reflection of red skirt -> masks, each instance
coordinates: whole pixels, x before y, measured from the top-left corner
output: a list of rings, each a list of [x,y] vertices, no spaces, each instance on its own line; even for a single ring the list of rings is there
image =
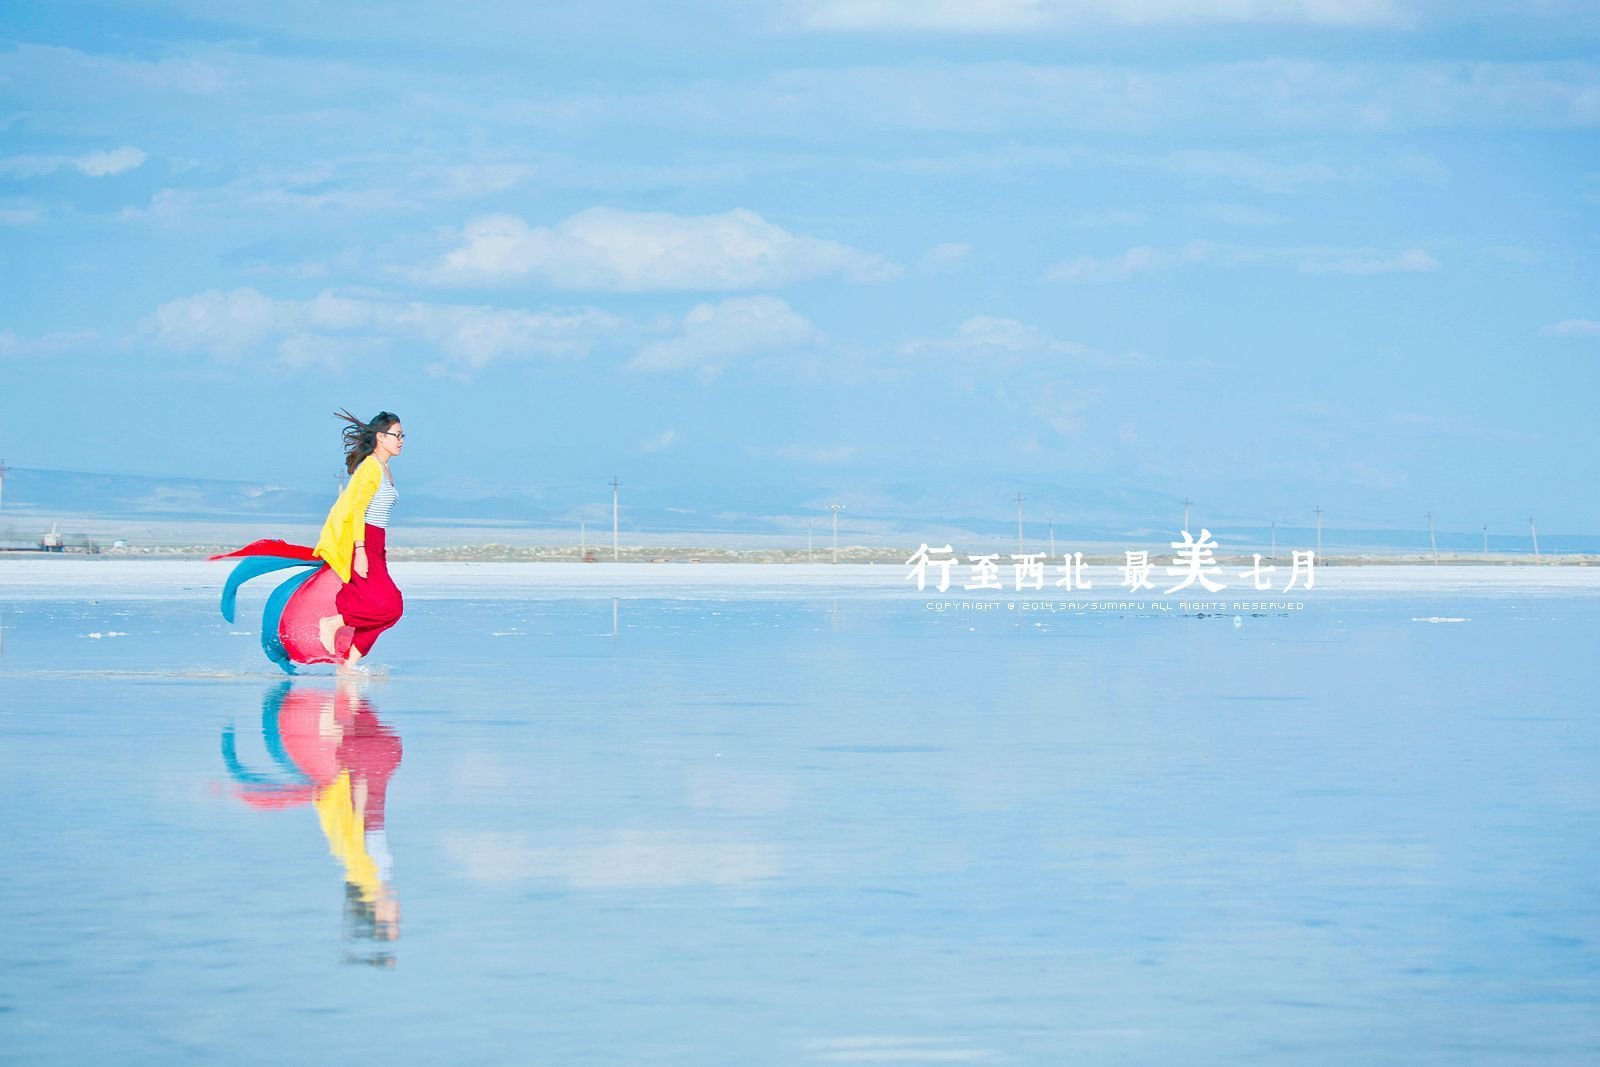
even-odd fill
[[[363,656],[368,654],[377,637],[400,620],[403,610],[403,598],[387,570],[385,544],[386,529],[368,524],[365,528],[364,538],[368,569],[366,578],[361,577],[352,569],[350,581],[342,585],[335,599],[335,607],[347,625],[355,628],[353,647]]]

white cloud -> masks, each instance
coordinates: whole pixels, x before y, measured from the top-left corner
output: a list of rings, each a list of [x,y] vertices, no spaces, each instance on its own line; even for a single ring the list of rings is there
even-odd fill
[[[109,151],[94,151],[72,159],[72,165],[85,174],[97,177],[116,175],[139,167],[145,162],[147,157],[143,151],[131,146],[125,146]]]
[[[1241,184],[1272,194],[1291,194],[1330,184],[1356,184],[1401,181],[1437,183],[1448,178],[1448,171],[1434,159],[1413,153],[1365,159],[1364,163],[1331,162],[1302,147],[1251,152],[1185,149],[1154,153],[1021,145],[1009,145],[981,151],[967,151],[952,155],[911,157],[863,163],[868,171],[887,171],[932,176],[1003,173],[1033,170],[1102,169],[1167,173],[1201,181]],[[1145,213],[1124,209],[1084,211],[1067,217],[1065,223],[1077,229],[1096,229],[1140,225],[1150,221]]]
[[[324,218],[356,212],[394,213],[416,209],[425,190],[349,184],[337,188],[337,179],[285,179],[275,174],[253,175],[218,186],[190,189],[165,188],[154,192],[145,206],[124,206],[119,217],[126,221],[147,221],[163,223],[189,222],[202,218],[257,225],[276,216],[322,213]]]
[[[650,453],[659,452],[665,450],[674,444],[677,435],[675,430],[669,428],[661,433],[641,443],[640,448],[641,452]]]
[[[1079,229],[1094,229],[1139,226],[1148,222],[1148,216],[1139,212],[1117,209],[1105,209],[1080,212],[1065,220],[1068,226]]]
[[[595,208],[576,214],[552,227],[532,227],[515,215],[495,215],[476,218],[463,231],[461,243],[431,267],[416,273],[419,279],[444,284],[535,282],[566,289],[625,291],[676,290],[738,290],[774,287],[835,274],[856,281],[881,281],[896,275],[899,269],[882,259],[837,242],[790,233],[749,210],[738,209],[717,215],[689,216]]]
[[[43,214],[40,210],[32,208],[2,208],[0,212],[0,225],[21,226],[34,224],[43,218]]]
[[[1600,322],[1590,320],[1572,319],[1546,326],[1542,331],[1543,335],[1574,338],[1583,337],[1600,337]]]
[[[12,356],[25,357],[50,357],[88,349],[103,344],[102,338],[95,331],[58,331],[34,337],[22,337],[11,331],[0,331],[0,358]]]
[[[1120,368],[1148,365],[1148,356],[1136,351],[1117,353],[1107,352],[1076,341],[1058,338],[1041,328],[1005,317],[978,315],[963,320],[951,336],[913,338],[902,343],[896,351],[903,363],[889,365],[894,374],[914,373],[930,359],[954,359],[967,362],[963,378],[971,377],[974,382],[1000,367],[1010,370],[1055,373],[1066,363],[1109,368]]]
[[[277,342],[276,353],[286,366],[297,368],[320,366],[340,368],[358,364],[371,357],[379,357],[388,351],[386,340],[377,337],[353,335],[336,335],[308,332],[294,332]]]
[[[1101,258],[1081,256],[1058,264],[1047,270],[1047,280],[1073,283],[1119,281],[1126,280],[1141,274],[1160,272],[1226,258],[1234,254],[1208,242],[1195,241],[1177,248],[1165,249],[1142,245],[1130,248],[1118,255]]]
[[[125,221],[133,221],[146,219],[172,221],[189,212],[196,203],[200,202],[201,198],[198,194],[191,192],[180,192],[174,189],[164,189],[153,193],[146,207],[130,206],[123,207],[118,217]]]
[[[392,213],[417,211],[430,204],[494,196],[521,186],[540,173],[540,167],[525,161],[462,161],[452,158],[419,157],[413,152],[365,152],[311,160],[294,165],[261,167],[219,184],[156,190],[145,205],[125,207],[120,214],[124,220],[170,222],[206,219],[213,225],[224,219],[233,224],[275,225],[275,216],[321,214],[325,217],[350,212]]]
[[[533,179],[540,172],[537,166],[525,163],[497,162],[446,165],[435,172],[425,170],[414,176],[426,181],[437,181],[444,196],[470,198],[508,191]]]
[[[81,100],[109,97],[104,103],[115,103],[132,93],[148,92],[211,96],[230,87],[230,74],[217,64],[179,56],[150,61],[91,54],[72,48],[23,42],[0,56],[0,76],[8,79],[12,90],[59,97],[77,94]],[[248,53],[218,53],[224,63],[233,58],[246,61],[252,58]]]
[[[1082,436],[1087,427],[1085,416],[1087,412],[1101,403],[1107,395],[1106,386],[1087,386],[1064,380],[1041,382],[1031,387],[1028,394],[1028,403],[1033,414],[1043,420],[1062,437],[1072,440]]]
[[[148,159],[143,151],[130,145],[110,150],[96,150],[78,156],[56,155],[23,155],[0,159],[0,171],[23,177],[43,176],[64,168],[73,168],[90,177],[114,176],[139,167]]]
[[[1136,246],[1108,257],[1080,256],[1057,264],[1046,271],[1047,280],[1069,283],[1099,283],[1125,281],[1143,275],[1202,265],[1233,267],[1252,263],[1297,261],[1302,273],[1367,275],[1426,272],[1439,269],[1440,264],[1431,254],[1419,249],[1405,249],[1398,252],[1359,248],[1313,247],[1249,247],[1196,241],[1175,247]]]
[[[1396,411],[1390,415],[1390,422],[1396,425],[1417,427],[1430,430],[1445,430],[1448,426],[1447,421],[1440,417],[1412,411]]]
[[[238,359],[274,333],[290,329],[294,314],[292,304],[273,300],[253,288],[246,287],[229,291],[211,290],[162,304],[141,325],[161,346],[178,351],[201,351],[226,359]]]
[[[776,296],[731,297],[718,303],[697,305],[685,317],[678,337],[645,345],[627,366],[640,370],[697,369],[708,376],[717,373],[733,360],[754,354],[792,349],[812,343],[820,337],[813,324]]]
[[[1352,462],[1345,467],[1350,484],[1381,490],[1392,490],[1406,486],[1408,479],[1403,472],[1378,468],[1362,462]]]
[[[1092,350],[1077,342],[1057,340],[1036,327],[1030,326],[1013,319],[981,315],[969,318],[961,323],[953,336],[944,338],[919,338],[904,342],[901,351],[908,355],[951,353],[963,355],[1003,355],[1027,353],[1056,353],[1075,356],[1087,355]]]
[[[536,312],[469,306],[411,303],[393,313],[391,329],[437,343],[446,356],[472,367],[481,367],[497,359],[510,356],[584,356],[595,343],[621,330],[625,324],[616,316],[590,307]]]
[[[972,245],[963,243],[940,243],[929,249],[922,258],[920,268],[928,273],[951,269],[960,264],[972,251]]]
[[[1002,32],[1038,27],[1048,21],[1038,0],[806,0],[798,5],[799,24],[811,29],[832,30],[910,30]]]
[[[835,465],[847,463],[856,456],[858,449],[852,446],[840,446],[827,447],[793,446],[779,449],[778,454],[785,458],[804,463],[824,465]]]
[[[1366,256],[1360,255],[1306,260],[1300,268],[1307,273],[1331,273],[1361,275],[1374,275],[1400,272],[1404,273],[1427,272],[1439,269],[1440,263],[1427,252],[1417,249],[1410,249],[1386,256]]]
[[[1211,203],[1202,205],[1195,209],[1197,214],[1231,225],[1244,226],[1268,226],[1281,225],[1292,221],[1287,215],[1246,204],[1230,203]]]
[[[1405,10],[1392,0],[801,0],[795,5],[797,21],[806,28],[821,30],[910,30],[914,31],[1003,33],[1053,28],[1066,29],[1099,24],[1142,25],[1220,23],[1293,23],[1323,25],[1386,25],[1404,22]]]
[[[227,291],[213,290],[161,304],[141,325],[144,333],[165,349],[183,352],[202,352],[225,361],[271,352],[294,366],[313,362],[338,365],[352,358],[387,350],[394,341],[433,345],[452,365],[476,370],[498,359],[528,356],[583,356],[595,344],[621,330],[625,323],[613,315],[591,308],[530,311],[479,306],[397,301],[326,291],[309,300],[276,300],[248,287]]]
[[[1600,66],[1581,60],[1510,62],[1412,61],[1341,61],[1273,58],[1154,66],[930,61],[889,65],[782,70],[759,82],[721,82],[630,97],[593,98],[580,109],[587,121],[637,122],[645,114],[658,126],[759,132],[782,120],[788,133],[894,129],[981,133],[1095,130],[1122,134],[1163,129],[1188,134],[1200,128],[1211,134],[1313,130],[1360,133],[1439,128],[1576,129],[1600,125]],[[1226,158],[1210,162],[1199,152],[1190,165],[1226,164]],[[1295,177],[1295,181],[1317,180],[1315,172]],[[539,124],[559,121],[545,114]]]
[[[377,187],[357,188],[353,187],[313,191],[291,188],[265,188],[249,195],[241,202],[250,210],[261,208],[285,209],[297,211],[370,212],[390,212],[408,210],[416,203],[407,192],[394,188]]]
[[[1265,155],[1231,151],[1209,150],[1179,150],[1168,154],[1164,159],[1166,166],[1177,173],[1236,181],[1274,192],[1285,192],[1304,187],[1348,180],[1349,174],[1325,162],[1302,160],[1285,160]]]

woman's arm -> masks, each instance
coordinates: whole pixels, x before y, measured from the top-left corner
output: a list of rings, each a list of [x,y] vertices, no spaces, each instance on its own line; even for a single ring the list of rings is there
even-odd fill
[[[314,550],[314,555],[328,562],[344,581],[348,581],[354,562],[354,543],[363,540],[365,510],[378,489],[383,466],[371,457],[359,464],[328,514]]]
[[[364,547],[365,513],[380,485],[382,477],[382,466],[375,460],[369,457],[358,466],[347,487],[349,495],[346,513],[353,543],[351,558],[351,569],[355,575],[365,579],[368,573],[368,561]]]

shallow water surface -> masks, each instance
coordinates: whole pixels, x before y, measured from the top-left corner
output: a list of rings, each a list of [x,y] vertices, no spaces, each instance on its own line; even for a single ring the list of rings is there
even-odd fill
[[[915,593],[892,567],[768,586],[737,578],[674,586],[591,571],[576,585],[535,566],[468,582],[449,570],[396,566],[409,614],[377,647],[378,676],[355,686],[277,673],[259,653],[248,597],[238,626],[215,615],[219,570],[10,572],[0,563],[0,800],[10,819],[0,847],[0,1061],[271,1064],[297,1062],[633,1064],[1000,1063],[1590,1063],[1600,1060],[1600,756],[1590,661],[1600,634],[1593,583],[1440,580],[1333,587],[1295,611],[1026,610],[1016,596]]]

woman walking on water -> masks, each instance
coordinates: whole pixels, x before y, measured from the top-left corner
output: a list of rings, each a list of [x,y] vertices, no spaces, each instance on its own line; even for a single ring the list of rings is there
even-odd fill
[[[349,481],[327,516],[313,554],[327,563],[343,583],[334,600],[336,614],[319,619],[319,637],[341,671],[363,671],[358,662],[369,653],[377,637],[401,619],[403,600],[387,569],[385,543],[389,515],[397,496],[389,462],[403,450],[404,434],[398,415],[383,410],[367,423],[345,410],[336,415],[350,424],[343,431]]]

